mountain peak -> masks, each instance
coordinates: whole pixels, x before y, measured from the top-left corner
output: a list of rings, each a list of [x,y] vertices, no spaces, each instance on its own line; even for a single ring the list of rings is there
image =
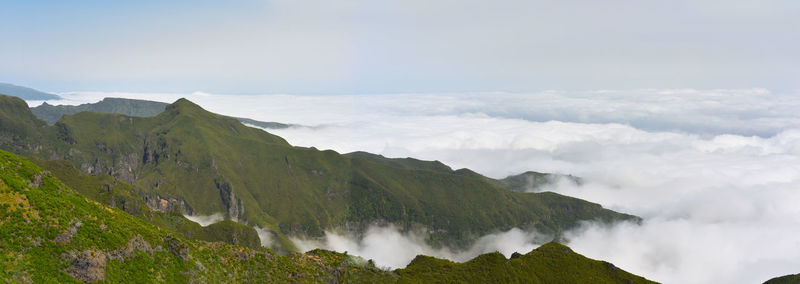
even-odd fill
[[[187,108],[185,107],[194,108],[198,108],[202,109],[200,106],[192,102],[185,98],[180,98],[168,106],[170,106],[182,108]]]
[[[209,112],[198,105],[192,102],[185,98],[181,98],[171,104],[167,105],[164,113],[169,113],[174,115],[179,114],[185,115],[196,114],[201,114],[214,115],[210,112]]]

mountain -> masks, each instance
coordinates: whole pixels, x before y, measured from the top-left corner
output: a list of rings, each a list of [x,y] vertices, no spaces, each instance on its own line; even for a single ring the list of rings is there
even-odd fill
[[[539,191],[544,187],[560,181],[566,181],[575,185],[579,185],[583,184],[583,180],[581,178],[570,175],[543,173],[531,171],[528,171],[517,175],[513,175],[495,181],[500,185],[511,190],[519,192],[534,192]]]
[[[208,112],[188,100],[182,99],[166,107],[165,111],[153,117],[135,117],[117,114],[85,112],[64,116],[52,127],[35,118],[21,99],[0,96],[0,148],[42,160],[64,160],[86,174],[106,174],[130,184],[136,193],[149,207],[161,212],[176,212],[189,215],[207,215],[222,213],[227,218],[269,230],[276,241],[275,246],[293,250],[287,236],[322,237],[326,229],[362,233],[371,225],[394,224],[405,230],[422,229],[430,233],[427,241],[431,244],[465,248],[479,236],[516,227],[556,235],[588,219],[603,222],[638,221],[638,217],[607,210],[597,204],[549,192],[535,193],[514,192],[486,180],[463,174],[471,171],[445,172],[440,165],[432,169],[400,168],[363,158],[289,145],[284,139],[261,130],[245,126],[235,119]]]
[[[155,116],[164,111],[169,104],[153,101],[119,98],[105,98],[99,102],[83,104],[75,106],[69,105],[51,105],[46,102],[36,107],[31,108],[32,113],[41,119],[46,121],[50,125],[55,124],[63,115],[74,114],[85,111],[104,113],[121,114],[129,116],[144,117],[150,117]],[[276,129],[288,128],[293,125],[274,122],[266,122],[245,118],[235,118],[243,123],[263,128]]]
[[[655,283],[644,278],[624,271],[610,263],[603,261],[593,260],[576,253],[566,246],[552,242],[543,245],[524,255],[516,253],[509,260],[498,252],[484,254],[463,263],[458,263],[426,256],[418,256],[405,268],[396,271],[400,278],[400,283]]]
[[[156,282],[177,283],[233,282],[370,283],[466,282],[571,283],[653,283],[645,279],[628,273],[609,263],[586,258],[559,244],[548,243],[524,255],[516,254],[509,261],[497,253],[484,254],[462,264],[419,255],[405,270],[389,271],[377,268],[369,261],[350,255],[318,249],[302,254],[279,255],[266,248],[252,248],[185,238],[148,223],[121,210],[98,203],[68,187],[51,173],[20,157],[5,151],[0,151],[0,209],[0,267],[0,280],[7,282],[50,282],[67,283],[100,281],[146,283]]]
[[[39,91],[34,89],[29,88],[6,83],[0,83],[0,94],[19,97],[25,100],[56,100],[61,98],[56,95]]]
[[[800,274],[795,274],[791,275],[787,275],[773,278],[765,282],[764,284],[795,284],[800,283]]]
[[[89,111],[105,113],[115,113],[124,114],[130,116],[136,116],[143,117],[154,116],[162,112],[168,104],[164,103],[151,101],[117,98],[105,98],[101,101],[96,103],[88,103],[75,106],[69,105],[51,105],[46,102],[36,107],[30,108],[34,115],[52,125],[65,114],[73,114],[85,111]]]
[[[582,179],[571,175],[567,175],[544,173],[529,171],[517,175],[513,175],[498,180],[487,177],[465,168],[464,169],[454,170],[450,167],[438,161],[426,161],[408,157],[406,158],[388,158],[381,155],[360,151],[344,154],[348,157],[362,159],[392,167],[401,169],[426,170],[459,175],[464,176],[481,179],[516,192],[530,192],[539,191],[545,186],[552,184],[561,180],[565,180],[577,185],[583,184]]]

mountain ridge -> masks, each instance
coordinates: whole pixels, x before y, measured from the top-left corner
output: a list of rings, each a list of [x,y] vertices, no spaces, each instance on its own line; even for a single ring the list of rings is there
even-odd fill
[[[412,283],[458,279],[467,283],[498,279],[528,283],[577,283],[589,280],[598,283],[654,283],[645,279],[623,271],[608,263],[587,258],[560,244],[546,244],[526,254],[507,260],[497,253],[484,254],[465,263],[452,265],[449,261],[426,257],[421,257],[404,269],[392,271],[378,269],[372,262],[356,256],[318,249],[301,254],[278,255],[266,248],[251,248],[217,242],[189,239],[170,233],[116,208],[103,205],[84,196],[64,184],[56,177],[22,157],[0,150],[0,209],[0,235],[3,241],[0,245],[0,279],[10,282],[51,282],[68,283],[87,282],[186,283],[209,282],[390,283]],[[492,274],[475,273],[474,265],[491,264]],[[516,267],[535,267],[546,268],[539,271],[520,272]],[[461,269],[441,270],[441,262]]]
[[[46,121],[49,125],[53,125],[64,115],[76,114],[83,111],[88,111],[104,113],[113,113],[139,117],[151,117],[162,113],[169,104],[160,102],[144,100],[121,98],[104,98],[100,101],[95,103],[88,103],[75,106],[69,105],[51,105],[46,102],[30,109],[39,118]],[[235,118],[243,123],[259,127],[273,129],[281,129],[291,127],[295,125],[272,122],[267,122],[244,118]]]
[[[638,217],[607,210],[597,204],[553,193],[516,193],[486,181],[453,173],[410,169],[400,169],[367,160],[345,156],[334,152],[291,146],[284,139],[261,130],[245,126],[235,119],[211,113],[185,99],[177,101],[156,117],[133,117],[124,115],[87,112],[64,116],[53,126],[30,127],[24,131],[9,129],[0,135],[18,135],[20,140],[0,140],[0,146],[30,156],[48,160],[66,160],[84,173],[103,173],[130,183],[148,204],[165,205],[154,209],[205,215],[223,213],[226,217],[268,229],[276,236],[280,245],[291,248],[286,235],[323,236],[326,229],[339,229],[360,233],[374,223],[392,223],[404,230],[421,227],[431,232],[427,240],[430,244],[465,248],[476,236],[517,227],[555,235],[584,221],[614,222],[623,220],[638,221]],[[0,104],[15,100],[9,97],[0,97]]]

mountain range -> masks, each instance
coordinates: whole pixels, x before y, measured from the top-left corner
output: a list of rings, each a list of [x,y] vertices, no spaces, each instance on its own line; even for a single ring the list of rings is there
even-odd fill
[[[0,204],[5,210],[0,229],[4,241],[2,263],[6,268],[0,278],[19,281],[106,281],[187,282],[252,281],[426,283],[430,282],[619,283],[652,283],[643,278],[624,271],[607,262],[588,259],[553,241],[525,254],[516,253],[509,259],[498,253],[487,253],[463,263],[419,255],[405,268],[392,271],[375,267],[371,260],[319,249],[299,254],[289,237],[324,237],[325,230],[361,234],[371,225],[394,225],[406,230],[425,231],[429,245],[466,248],[479,236],[516,227],[547,233],[559,240],[560,233],[588,220],[601,222],[640,221],[638,217],[603,209],[600,205],[542,190],[559,180],[581,185],[584,181],[576,176],[529,172],[494,180],[468,169],[455,170],[438,161],[386,157],[366,152],[341,153],[292,146],[280,137],[246,126],[265,122],[215,115],[184,99],[171,104],[137,100],[109,98],[97,103],[78,106],[54,106],[46,104],[31,109],[19,98],[0,96],[0,147],[26,157],[0,151],[2,175]],[[223,215],[224,220],[202,227],[186,216]],[[771,279],[768,283],[794,283],[796,274]]]
[[[75,106],[71,105],[51,105],[46,102],[38,106],[30,108],[34,115],[52,125],[60,119],[63,115],[74,114],[85,111],[104,113],[112,113],[138,117],[149,117],[158,115],[165,110],[168,104],[160,102],[121,98],[106,98],[96,103],[88,103]],[[276,129],[280,129],[287,128],[294,125],[272,122],[267,122],[244,118],[235,118],[243,123],[263,128]]]
[[[404,269],[393,271],[378,268],[370,261],[351,255],[318,249],[301,254],[295,253],[280,255],[264,247],[248,247],[188,238],[153,225],[116,208],[99,203],[71,189],[51,173],[16,155],[0,150],[0,205],[3,209],[0,221],[0,235],[3,241],[0,245],[0,278],[8,282],[56,282],[63,283],[103,281],[141,283],[162,282],[171,283],[204,282],[397,283],[463,282],[570,283],[654,283],[624,271],[609,263],[586,258],[558,243],[548,243],[526,254],[515,254],[510,260],[496,253],[486,254],[461,264],[420,255]]]

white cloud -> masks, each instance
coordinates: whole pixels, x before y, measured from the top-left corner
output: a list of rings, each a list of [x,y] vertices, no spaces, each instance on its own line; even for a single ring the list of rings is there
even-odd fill
[[[630,272],[668,283],[750,283],[797,271],[800,264],[800,184],[800,96],[776,93],[760,89],[738,90],[650,90],[586,92],[545,92],[533,94],[492,93],[482,94],[424,94],[360,96],[303,96],[281,95],[243,96],[187,96],[212,111],[255,119],[315,126],[270,131],[295,144],[345,152],[364,150],[392,157],[412,157],[441,161],[456,168],[467,167],[496,178],[529,170],[570,174],[583,177],[586,183],[580,187],[565,181],[551,190],[599,203],[608,208],[645,217],[643,226],[623,225],[608,227],[589,225],[569,233],[571,247],[589,257],[606,260]],[[459,259],[467,254],[433,250],[418,242],[419,236],[400,233],[391,228],[374,228],[360,241],[333,233],[320,245],[374,258],[383,265],[401,266],[419,252]],[[513,238],[512,247],[525,251],[539,243],[511,231],[495,238]],[[183,94],[115,94],[111,95],[172,101]],[[66,94],[72,100],[97,100],[106,94]],[[506,248],[490,246],[468,252],[475,253],[496,249],[508,252]],[[383,250],[391,252],[389,259],[374,253]]]
[[[425,243],[426,234],[422,232],[402,232],[395,227],[391,226],[371,226],[362,237],[328,231],[322,240],[312,240],[301,238],[292,238],[293,242],[302,250],[306,251],[316,248],[324,248],[361,256],[368,259],[374,259],[376,266],[394,269],[404,267],[419,254],[460,261],[465,261],[483,253],[498,251],[508,257],[515,252],[525,253],[529,252],[545,242],[553,238],[533,232],[526,232],[515,228],[505,232],[500,232],[480,237],[469,249],[462,251],[454,251],[447,247],[439,248],[433,248]]]
[[[207,215],[183,215],[189,220],[199,224],[204,227],[224,220],[224,217],[222,213],[213,213],[215,214]]]

